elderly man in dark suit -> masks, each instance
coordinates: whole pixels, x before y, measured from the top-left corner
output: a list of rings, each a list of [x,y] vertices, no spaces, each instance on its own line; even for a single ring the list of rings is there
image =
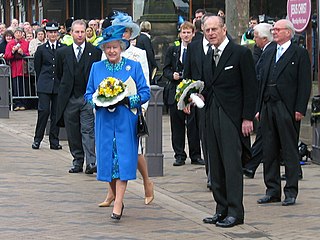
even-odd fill
[[[206,128],[207,132],[206,139],[208,145],[212,188],[213,196],[216,202],[216,213],[211,217],[203,219],[204,223],[215,224],[219,227],[232,227],[239,224],[243,224],[244,220],[243,191],[242,154],[246,153],[245,148],[250,150],[250,133],[253,129],[253,120],[255,112],[257,82],[255,76],[254,63],[250,49],[235,44],[227,38],[227,30],[222,18],[218,16],[210,16],[204,20],[204,33],[206,38],[212,45],[212,49],[208,55],[203,67],[205,87],[202,93],[206,106]]]
[[[283,19],[276,22],[272,30],[273,38],[277,45],[273,47],[271,54],[265,57],[261,77],[261,83],[258,104],[258,112],[255,117],[260,118],[261,123],[263,146],[264,170],[264,180],[267,188],[265,196],[257,201],[261,204],[281,201],[281,193],[280,164],[277,158],[281,152],[285,167],[286,179],[286,184],[284,188],[284,192],[285,198],[281,205],[286,206],[295,204],[298,191],[299,166],[299,157],[297,147],[301,120],[305,114],[311,90],[311,66],[307,50],[292,43],[291,40],[294,35],[294,25],[288,20]]]
[[[275,44],[271,33],[270,30],[272,27],[272,25],[267,23],[260,23],[254,27],[254,39],[256,43],[255,46],[262,52],[256,62],[255,67],[258,84],[259,86],[260,81],[260,77],[261,71],[263,64],[263,60],[264,56],[269,54],[269,52]],[[252,146],[252,158],[247,162],[245,164],[243,169],[244,175],[250,178],[254,178],[255,172],[259,165],[262,161],[263,156],[262,151],[262,142],[261,129],[259,124],[256,133],[256,138],[254,143]]]
[[[96,169],[95,163],[96,161],[95,152],[94,129],[94,116],[92,106],[84,100],[84,95],[92,63],[100,60],[102,52],[85,41],[86,37],[85,33],[86,25],[82,20],[77,20],[72,23],[71,30],[71,34],[73,38],[73,44],[62,49],[57,49],[56,60],[56,72],[58,77],[61,81],[58,95],[57,118],[57,122],[58,126],[64,126],[65,124],[68,140],[69,148],[73,158],[73,166],[68,173],[78,173],[83,171],[84,158],[86,158],[86,174],[92,174]]]
[[[59,150],[63,148],[59,143],[59,128],[56,124],[56,111],[58,95],[58,90],[60,82],[56,75],[55,70],[55,51],[60,48],[64,46],[64,45],[57,41],[58,37],[58,31],[59,27],[56,22],[49,22],[46,26],[47,39],[48,39],[46,43],[38,47],[34,57],[34,65],[36,73],[37,79],[38,108],[38,116],[34,139],[32,146],[33,149],[39,149],[42,140],[44,136],[45,130],[49,116],[50,114],[50,130],[49,135],[50,149]]]

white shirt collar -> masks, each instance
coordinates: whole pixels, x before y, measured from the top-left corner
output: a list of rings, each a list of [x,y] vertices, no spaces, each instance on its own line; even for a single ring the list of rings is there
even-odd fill
[[[267,42],[269,43],[266,43],[264,47],[262,49],[262,53],[264,51],[271,42]]]
[[[75,53],[77,54],[78,50],[77,47],[78,49],[78,45],[74,43],[73,44],[73,48]],[[82,52],[84,51],[85,46],[85,42],[80,45]]]
[[[277,50],[279,46],[282,46],[282,54],[289,48],[291,44],[291,40],[288,41],[281,45],[277,44]]]
[[[229,39],[226,37],[228,36],[226,36],[223,42],[217,47],[220,51],[220,57],[222,53],[229,42]]]
[[[208,44],[209,42],[204,36],[202,42],[204,52],[205,54],[206,55],[208,51],[209,47]]]
[[[51,46],[52,48],[52,43],[55,47],[56,50],[57,42],[58,41],[53,42],[53,43],[49,41],[50,48]]]

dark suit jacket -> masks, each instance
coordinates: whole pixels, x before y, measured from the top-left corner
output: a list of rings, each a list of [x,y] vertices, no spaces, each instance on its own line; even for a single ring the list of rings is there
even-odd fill
[[[213,62],[212,56],[207,55],[205,61],[203,74],[205,82],[205,88],[203,92],[206,104],[210,104],[210,101],[213,94],[226,113],[239,129],[241,127],[242,119],[253,120],[255,113],[255,107],[257,92],[257,84],[251,51],[247,48],[237,45],[230,41],[224,50],[220,58],[219,63],[213,72],[212,66]]]
[[[187,57],[186,62],[184,65],[184,78],[187,78],[197,80],[202,80],[202,71],[203,61],[205,56],[203,48],[203,38],[200,39],[195,41],[192,41],[189,45],[188,43],[187,52]]]
[[[155,58],[154,49],[153,49],[151,41],[148,36],[142,33],[141,33],[136,42],[136,47],[137,47],[146,51],[147,59],[148,60],[149,74],[150,79],[151,81],[152,72],[154,68],[157,68],[157,64]]]
[[[168,95],[166,100],[168,105],[172,105],[175,104],[175,97],[176,89],[177,85],[181,82],[182,78],[183,70],[183,65],[179,59],[180,59],[180,46],[170,46],[167,51],[166,56],[165,54],[165,59],[163,71],[163,76],[169,80],[169,84],[166,87],[165,91],[168,91],[167,95]],[[181,80],[177,81],[173,79],[173,72],[177,72],[181,73]]]
[[[231,41],[229,41],[222,54],[219,61],[218,66],[213,69],[213,60],[212,55],[206,55],[204,65],[203,72],[205,87],[201,94],[204,94],[206,107],[210,106],[213,95],[216,101],[222,107],[224,111],[233,122],[238,130],[242,143],[244,147],[243,152],[242,161],[245,163],[250,156],[250,137],[243,137],[242,130],[242,123],[243,119],[249,120],[253,120],[255,115],[255,109],[257,98],[257,82],[254,68],[254,64],[251,51],[247,48],[236,44]]]
[[[311,91],[311,65],[307,50],[295,44],[291,43],[290,47],[284,52],[277,64],[278,73],[275,77],[276,86],[280,96],[292,117],[295,118],[295,112],[299,112],[305,115]],[[259,93],[258,106],[258,111],[260,112],[263,100],[263,96],[268,78],[272,61],[276,53],[276,45],[274,45],[270,51],[270,54],[266,55],[263,60],[264,62],[261,74],[261,85]]]
[[[66,47],[58,49],[56,55],[56,73],[59,80],[60,78],[60,85],[58,94],[57,115],[57,122],[58,126],[64,126],[63,119],[63,114],[67,104],[73,92],[74,80],[74,62],[75,54],[73,50],[73,46],[71,45]],[[96,62],[101,60],[102,51],[98,49],[93,46],[89,43],[86,43],[84,51],[82,55],[82,59],[84,56],[85,66],[84,74],[85,76],[87,82],[88,80],[92,64]]]
[[[55,53],[56,52],[52,51],[50,43],[47,41],[46,43],[38,47],[34,57],[34,66],[37,78],[37,92],[42,93],[47,93],[51,94],[52,93],[57,94],[58,92],[59,85],[60,81],[56,76],[55,71],[55,66],[56,62],[55,57]],[[59,43],[61,42],[57,42],[55,51],[66,45]]]

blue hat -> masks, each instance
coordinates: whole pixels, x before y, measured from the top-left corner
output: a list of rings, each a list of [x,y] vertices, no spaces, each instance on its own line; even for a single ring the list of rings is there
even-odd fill
[[[127,48],[129,46],[129,42],[127,40],[123,39],[123,33],[125,32],[126,28],[126,27],[118,25],[114,25],[116,26],[110,26],[103,30],[102,34],[101,39],[98,44],[98,47],[102,49],[102,46],[106,43],[114,41],[123,41],[126,45]]]
[[[112,26],[118,25],[123,26],[127,28],[131,28],[132,29],[132,33],[130,39],[134,39],[139,36],[140,32],[140,28],[137,24],[133,22],[132,17],[130,16],[126,13],[120,12],[116,12],[116,14],[111,18],[115,19],[112,21]]]

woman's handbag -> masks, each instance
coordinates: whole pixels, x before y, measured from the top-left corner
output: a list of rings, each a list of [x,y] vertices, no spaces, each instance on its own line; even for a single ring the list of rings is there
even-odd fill
[[[138,113],[137,130],[137,136],[140,137],[144,137],[149,136],[149,134],[148,127],[142,112],[141,109],[141,107],[138,108]]]

